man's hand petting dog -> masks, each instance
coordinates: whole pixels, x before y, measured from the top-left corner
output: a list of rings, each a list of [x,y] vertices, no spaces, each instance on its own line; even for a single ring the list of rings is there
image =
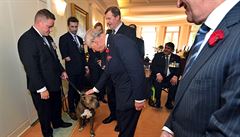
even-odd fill
[[[95,91],[92,89],[91,89],[87,91],[86,90],[85,95],[90,95],[94,93]]]
[[[140,102],[136,102],[135,100],[135,108],[137,111],[141,111],[144,107],[145,105],[144,106],[145,102],[146,101]]]

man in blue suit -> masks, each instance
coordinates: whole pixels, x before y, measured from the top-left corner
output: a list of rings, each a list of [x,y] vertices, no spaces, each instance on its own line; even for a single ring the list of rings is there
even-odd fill
[[[89,30],[85,37],[86,44],[95,51],[106,52],[107,56],[106,57],[106,66],[105,70],[100,79],[93,89],[86,92],[86,94],[91,94],[98,91],[98,89],[101,89],[109,78],[111,78],[113,82],[115,88],[116,100],[116,106],[119,128],[120,130],[119,137],[133,137],[142,108],[143,109],[146,96],[144,91],[145,87],[145,78],[143,64],[142,60],[134,46],[136,42],[122,34],[110,35],[111,37],[109,38],[111,43],[107,45],[107,37],[109,36],[95,30]]]
[[[197,40],[201,34],[200,33],[206,25],[210,30],[205,32],[206,35],[201,44],[194,44],[191,49],[188,58],[183,77],[180,81],[175,100],[175,106],[173,110],[165,124],[161,137],[235,137],[239,137],[240,125],[240,85],[240,47],[240,4],[239,0],[177,0],[177,7],[184,7],[186,11],[188,21],[197,24],[203,24],[199,32],[200,35],[196,37]],[[197,51],[193,51],[197,45],[201,47]],[[195,54],[195,60],[191,64],[190,60],[193,58]]]

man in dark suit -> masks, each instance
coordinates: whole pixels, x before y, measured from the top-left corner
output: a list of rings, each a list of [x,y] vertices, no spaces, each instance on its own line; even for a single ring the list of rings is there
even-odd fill
[[[133,137],[137,123],[140,113],[144,106],[145,98],[146,97],[144,89],[145,89],[145,79],[144,72],[143,63],[137,51],[134,46],[135,42],[129,38],[124,35],[120,34],[113,35],[109,38],[113,40],[111,40],[108,48],[107,46],[106,35],[101,32],[97,31],[93,29],[88,31],[85,38],[87,45],[91,48],[96,51],[104,52],[105,51],[107,55],[106,60],[107,61],[105,70],[100,79],[93,89],[86,92],[86,94],[91,94],[98,91],[98,89],[101,89],[109,78],[111,78],[113,82],[115,88],[116,98],[116,107],[119,127],[120,129],[119,137]]]
[[[77,89],[81,91],[84,87],[85,79],[85,69],[88,69],[86,62],[85,52],[84,51],[83,42],[82,38],[77,35],[78,26],[79,22],[77,18],[75,17],[69,17],[67,21],[68,28],[68,32],[61,36],[59,40],[59,46],[62,57],[62,58],[65,62],[66,71],[69,77],[69,81],[77,87]],[[75,109],[80,99],[80,97],[77,91],[73,88],[71,84],[69,84],[68,96],[69,114],[69,115],[73,120],[77,120]]]
[[[53,137],[53,131],[51,125],[52,124],[53,128],[68,127],[72,125],[71,123],[65,123],[61,118],[61,94],[60,90],[61,84],[61,78],[65,80],[68,76],[61,65],[59,61],[55,50],[57,48],[54,44],[53,40],[49,35],[51,30],[54,25],[55,17],[51,12],[46,9],[42,9],[37,12],[35,16],[34,25],[27,31],[22,35],[18,41],[18,50],[20,58],[26,72],[27,80],[27,87],[30,91],[33,101],[35,108],[36,108],[40,123],[43,136],[46,137]]]
[[[105,16],[106,22],[113,35],[116,34],[122,34],[135,41],[136,39],[136,33],[134,29],[130,27],[125,25],[121,20],[121,16],[120,9],[117,7],[114,6],[107,8],[105,12]],[[103,120],[103,123],[106,124],[111,122],[114,120],[116,120],[116,105],[115,92],[115,88],[112,83],[111,79],[110,79],[107,84],[107,94],[109,102],[108,103],[110,111],[110,116]],[[118,126],[116,126],[115,131],[118,131]],[[132,46],[136,46],[136,43],[135,45]]]
[[[156,102],[155,107],[157,108],[161,108],[161,93],[164,88],[168,88],[168,96],[166,104],[165,103],[166,108],[171,109],[173,108],[173,104],[172,103],[174,99],[180,74],[181,70],[180,69],[180,57],[177,55],[173,53],[174,49],[174,45],[172,42],[168,42],[167,44],[166,42],[163,52],[156,53],[152,61],[150,68],[152,73],[151,72],[151,77],[153,82],[153,86],[154,86],[156,93],[155,91]]]
[[[204,0],[206,1],[198,0],[193,1],[177,0],[177,6],[186,8],[187,21],[197,24],[202,24],[195,39],[195,41],[190,51],[182,78],[179,84],[175,100],[175,106],[168,118],[163,129],[161,137],[239,137],[240,125],[239,127],[240,119],[240,85],[240,50],[239,46],[240,40],[240,4],[239,0]]]

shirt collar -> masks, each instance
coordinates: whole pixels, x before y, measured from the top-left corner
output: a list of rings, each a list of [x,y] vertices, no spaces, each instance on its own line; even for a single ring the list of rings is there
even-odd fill
[[[33,27],[42,38],[43,36],[34,25]]]
[[[115,29],[115,35],[119,29],[122,25],[123,23],[121,21],[120,23]]]
[[[220,4],[217,8],[215,8],[212,12],[207,18],[205,22],[205,26],[206,25],[213,31],[215,30],[225,16],[239,1],[240,0],[225,0],[224,2]]]

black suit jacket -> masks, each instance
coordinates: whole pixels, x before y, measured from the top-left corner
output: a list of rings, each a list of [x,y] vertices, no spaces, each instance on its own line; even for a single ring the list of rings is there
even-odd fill
[[[50,51],[48,46],[44,41],[42,37],[38,34],[36,30],[32,27],[26,32],[21,36],[18,42],[18,49],[19,55],[25,69],[27,78],[27,87],[31,92],[35,92],[45,86],[50,92],[53,91],[59,91],[61,84],[61,80],[60,78],[61,74],[64,70],[58,58],[55,50],[52,52]],[[53,40],[49,35],[48,37],[46,37],[50,46],[54,46],[52,44]]]
[[[162,76],[165,77],[167,76],[164,74],[165,67],[166,65],[165,58],[165,54],[162,52],[155,54],[150,67],[151,71],[151,75],[153,79],[156,79],[156,75],[157,73],[161,73]],[[175,75],[175,76],[179,77],[181,73],[180,64],[180,58],[179,56],[175,54],[171,54],[169,62],[169,64],[174,63],[174,62],[178,64],[178,67],[169,67],[170,74],[169,75],[170,78]]]
[[[62,57],[62,59],[67,58],[65,57],[69,57],[72,59],[69,61],[65,61],[66,70],[69,76],[74,75],[84,74],[85,73],[86,59],[83,46],[83,42],[82,38],[78,36],[78,39],[81,45],[81,49],[79,50],[77,46],[77,44],[74,39],[72,35],[68,32],[66,33],[60,37],[59,42],[59,46]]]
[[[128,26],[126,26],[123,22],[122,24],[116,33],[117,34],[122,34],[135,41],[136,41],[136,31],[132,28]]]
[[[109,48],[110,52],[107,56],[107,59],[106,68],[99,81],[98,82],[95,87],[100,90],[104,85],[106,81],[110,76],[114,84],[116,96],[116,109],[119,110],[126,110],[134,107],[135,100],[142,100],[146,98],[145,91],[144,92],[145,86],[145,79],[144,72],[143,63],[141,59],[138,54],[138,51],[134,48],[135,41],[132,40],[125,36],[120,34],[117,34],[112,37],[111,43]]]

